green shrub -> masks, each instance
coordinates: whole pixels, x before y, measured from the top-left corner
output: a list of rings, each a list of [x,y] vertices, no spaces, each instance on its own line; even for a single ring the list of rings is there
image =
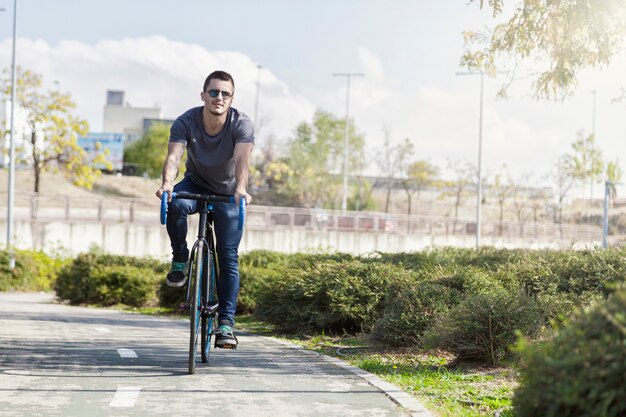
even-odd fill
[[[159,302],[159,306],[162,307],[170,308],[175,310],[180,309],[181,306],[184,306],[186,294],[186,287],[180,288],[169,287],[166,283],[164,278],[158,285],[157,294]]]
[[[109,304],[124,297],[119,295],[119,291],[130,291],[134,292],[125,296],[127,301],[134,303],[144,300],[150,305],[154,302],[145,298],[147,293],[154,294],[154,292],[146,290],[147,286],[153,286],[155,292],[159,281],[164,279],[169,265],[156,260],[145,258],[137,258],[105,254],[97,250],[93,250],[87,253],[80,254],[70,263],[61,268],[55,287],[57,295],[60,299],[68,301],[72,304],[101,303]]]
[[[552,258],[554,273],[560,277],[558,291],[579,294],[590,291],[601,293],[607,296],[612,292],[612,283],[624,281],[626,277],[626,251],[622,249],[610,249],[606,250],[589,250],[577,252],[573,251],[565,252]]]
[[[15,270],[9,270],[9,255],[7,251],[0,251],[0,291],[8,291],[12,290],[27,291],[51,291],[57,278],[57,272],[66,261],[60,258],[49,256],[42,252],[38,251],[15,250]]]
[[[414,277],[408,276],[403,279],[394,279],[385,298],[384,307],[379,319],[376,322],[372,334],[374,338],[392,346],[417,346],[421,344],[420,340],[424,332],[431,327],[437,316],[445,312],[460,299],[460,291],[431,281],[418,280]]]
[[[392,265],[368,262],[352,258],[344,261],[328,260],[328,256],[304,256],[300,255],[278,274],[265,281],[259,290],[256,306],[254,313],[257,318],[274,323],[286,331],[299,333],[324,331],[339,332],[355,332],[371,330],[376,311],[380,311],[386,288],[388,283],[408,273],[403,269]]]
[[[587,291],[581,294],[569,293],[544,293],[538,294],[536,298],[537,302],[540,307],[545,320],[545,324],[552,327],[559,327],[576,311],[581,308],[588,307],[605,300],[604,295],[593,291]]]
[[[147,269],[134,266],[124,265],[114,265],[110,266],[100,266],[94,269],[91,274],[88,283],[88,289],[84,303],[105,306],[120,304],[136,307],[156,305],[156,277],[149,273]]]
[[[502,290],[503,286],[494,276],[492,272],[473,266],[453,266],[444,267],[436,267],[424,270],[419,274],[425,279],[431,281],[458,291],[459,293],[459,300],[468,296],[483,293],[498,291]]]
[[[475,249],[446,247],[444,248],[435,248],[419,252],[411,253],[399,253],[395,254],[385,253],[381,254],[381,261],[402,265],[411,269],[418,269],[439,266],[445,267],[454,266],[460,266],[467,267],[471,266],[482,269],[492,271],[496,270],[500,265],[504,265],[526,257],[529,251],[518,249],[501,249],[490,247],[481,247],[477,252]]]
[[[626,415],[626,319],[626,291],[620,290],[612,295],[609,300],[577,314],[549,341],[542,344],[531,345],[524,341],[520,342],[520,349],[524,358],[521,374],[521,383],[514,396],[515,415],[519,417],[572,417],[577,416],[616,417]]]
[[[543,323],[543,317],[539,307],[533,298],[520,294],[514,294],[503,291],[497,291],[478,294],[467,298],[440,318],[424,337],[425,345],[429,348],[437,348],[446,350],[456,354],[460,360],[484,361],[495,366],[501,359],[509,355],[509,346],[516,341],[516,330],[527,336],[535,336],[539,331]]]
[[[610,294],[617,283],[622,282],[626,277],[626,252],[622,249],[610,249],[599,251],[545,251],[529,252],[529,256],[522,260],[518,260],[508,265],[502,265],[496,273],[498,279],[510,292],[520,288],[528,295],[534,297],[542,308],[547,324],[561,323],[563,319],[571,314],[575,308],[588,306]]]
[[[289,258],[286,254],[264,250],[255,250],[242,255],[239,258],[240,289],[238,297],[237,312],[240,314],[245,314],[253,312],[256,306],[256,300],[258,292],[267,280],[271,279],[274,275],[279,274],[286,265]]]

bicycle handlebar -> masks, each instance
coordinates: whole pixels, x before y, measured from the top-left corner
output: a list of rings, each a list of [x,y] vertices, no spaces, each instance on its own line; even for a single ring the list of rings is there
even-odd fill
[[[207,194],[197,194],[185,192],[172,192],[172,198],[190,199],[195,200],[209,202],[217,202],[234,203],[235,201],[234,196],[230,196]],[[168,198],[169,196],[167,192],[164,192],[161,197],[160,218],[161,225],[166,225],[167,216]],[[238,225],[238,229],[239,231],[243,230],[246,200],[241,197],[239,206]]]

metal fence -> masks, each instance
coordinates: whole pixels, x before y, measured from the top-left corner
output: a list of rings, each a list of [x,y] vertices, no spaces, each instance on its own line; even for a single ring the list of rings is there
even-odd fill
[[[345,212],[322,209],[278,207],[250,205],[247,212],[246,228],[253,229],[286,228],[306,230],[351,231],[362,233],[415,234],[424,235],[476,235],[476,224],[474,220],[422,215],[407,215],[372,212]],[[90,198],[29,193],[15,193],[15,219],[37,222],[63,221],[68,222],[95,222],[150,223],[159,224],[159,201],[155,198],[151,200],[142,200],[126,198]],[[506,221],[502,222],[486,219],[482,222],[481,235],[507,239],[515,238],[528,239],[551,239],[585,241],[601,240],[603,228],[595,226],[566,224],[522,222]],[[0,204],[6,203],[6,192],[0,194]],[[0,210],[6,210],[6,206],[0,205]]]

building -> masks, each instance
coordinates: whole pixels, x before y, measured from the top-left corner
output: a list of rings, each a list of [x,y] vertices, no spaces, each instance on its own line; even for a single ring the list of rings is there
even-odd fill
[[[124,102],[126,92],[117,90],[107,90],[107,101],[104,107],[103,128],[103,132],[122,133],[130,137],[140,137],[144,132],[144,119],[161,119],[161,109],[157,107],[133,107]]]

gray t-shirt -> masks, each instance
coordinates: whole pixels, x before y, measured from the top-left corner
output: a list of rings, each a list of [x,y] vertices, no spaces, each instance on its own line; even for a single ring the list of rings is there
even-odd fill
[[[233,156],[235,144],[240,143],[254,143],[254,127],[252,121],[244,114],[231,107],[228,111],[225,126],[216,136],[210,136],[205,132],[202,113],[203,106],[199,106],[189,110],[175,120],[170,129],[170,142],[178,142],[186,145],[187,153],[186,171],[185,176],[190,176],[192,181],[197,185],[214,193],[230,195],[234,193],[236,188],[235,173],[235,165]]]

